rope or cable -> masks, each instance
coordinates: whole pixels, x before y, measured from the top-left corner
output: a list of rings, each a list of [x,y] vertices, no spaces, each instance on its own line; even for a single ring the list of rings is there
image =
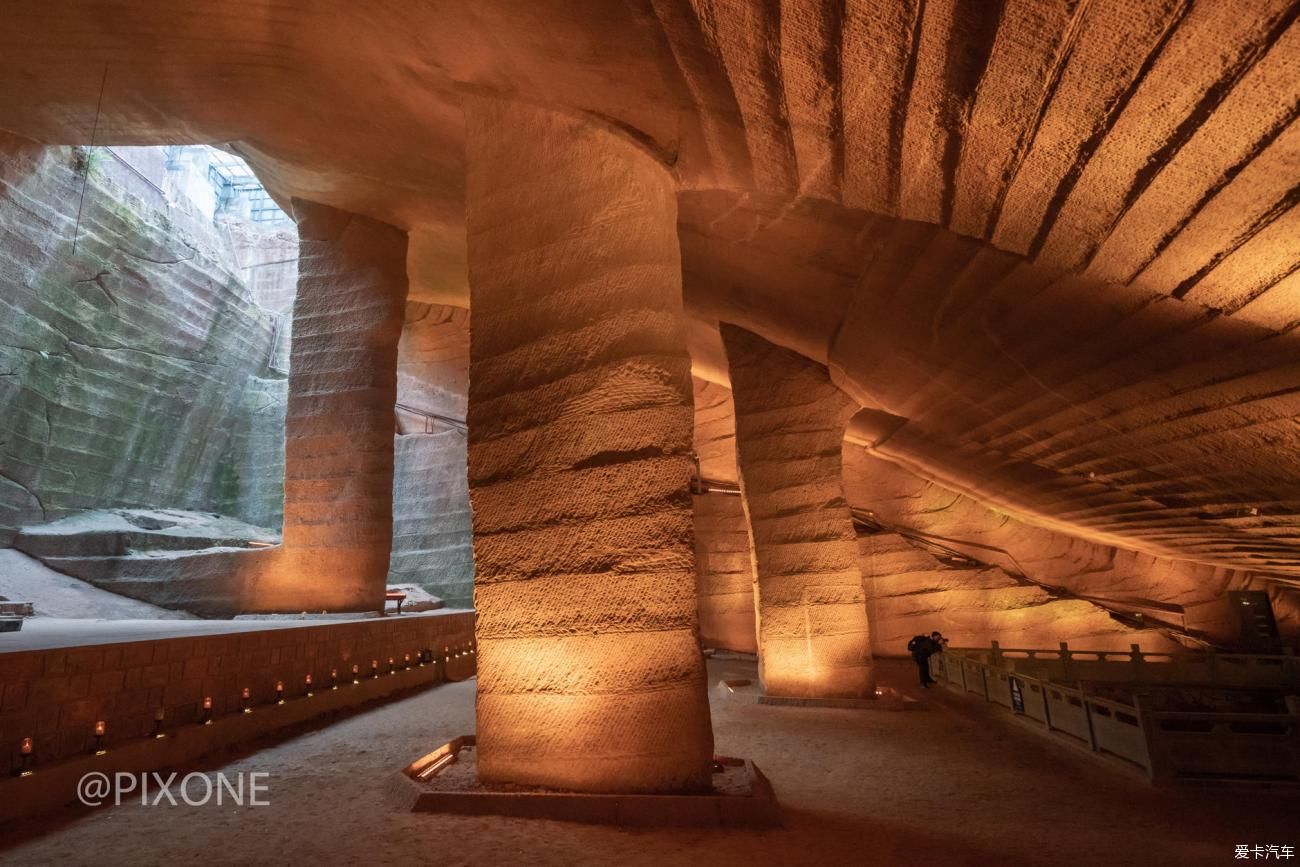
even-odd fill
[[[94,148],[98,125],[100,118],[108,71],[108,66],[106,63],[103,74],[96,111],[94,118],[86,162],[83,174],[83,182],[74,231],[74,238],[72,248],[72,256],[75,256],[79,237],[79,229],[91,165],[89,155]]]

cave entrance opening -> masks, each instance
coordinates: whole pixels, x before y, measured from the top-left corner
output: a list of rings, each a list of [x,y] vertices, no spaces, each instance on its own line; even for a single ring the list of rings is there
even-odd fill
[[[0,273],[0,293],[8,312],[0,328],[0,524],[0,597],[32,603],[33,615],[58,619],[159,620],[227,614],[232,558],[279,544],[283,518],[285,410],[299,243],[296,222],[282,210],[245,161],[229,150],[209,145],[50,147],[0,137],[0,224],[6,228],[0,255],[18,266]]]

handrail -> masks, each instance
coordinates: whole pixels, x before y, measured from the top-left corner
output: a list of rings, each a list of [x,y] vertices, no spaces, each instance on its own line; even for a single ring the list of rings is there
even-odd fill
[[[1075,649],[1064,643],[1060,648],[1025,648],[1003,647],[994,641],[989,647],[946,647],[945,652],[968,657],[995,655],[1005,658],[1044,661],[1064,660],[1089,662],[1094,661],[1106,662],[1112,659],[1130,661],[1139,657],[1142,661],[1192,663],[1215,661],[1231,664],[1244,663],[1248,665],[1300,663],[1300,658],[1289,652],[1278,654],[1258,654],[1226,653],[1210,650],[1206,651],[1190,649],[1175,652],[1165,651],[1143,651],[1133,648],[1126,650],[1105,650]]]
[[[166,202],[166,195],[165,191],[117,152],[110,146],[103,146],[103,149],[109,153],[119,163],[124,166],[155,191]]]
[[[697,494],[718,493],[733,496],[740,496],[741,490],[738,483],[697,477],[692,480],[692,492]]]
[[[462,434],[467,434],[467,424],[466,420],[440,414],[421,408],[414,407],[407,404],[397,403],[395,409],[423,417],[427,420],[435,420],[448,425]]]
[[[1300,697],[1286,696],[1284,713],[1154,710],[1148,692],[1136,691],[1131,701],[1092,694],[1083,682],[1070,686],[1008,667],[1000,655],[979,658],[961,653],[961,647],[932,656],[931,670],[960,694],[974,693],[1040,724],[1047,732],[1059,732],[1087,745],[1091,751],[1141,768],[1152,782],[1163,784],[1201,780],[1243,780],[1300,782],[1300,760],[1293,750],[1274,759],[1259,752],[1258,743],[1300,743]],[[1068,644],[1057,651],[1065,665],[1071,662]],[[1136,670],[1152,670],[1137,658]],[[1293,656],[1271,657],[1294,662]]]
[[[1297,716],[1289,711],[1270,713],[1224,712],[1208,711],[1171,711],[1153,710],[1148,712],[1151,717],[1158,720],[1188,720],[1211,719],[1217,722],[1281,722],[1289,719],[1300,720]]]

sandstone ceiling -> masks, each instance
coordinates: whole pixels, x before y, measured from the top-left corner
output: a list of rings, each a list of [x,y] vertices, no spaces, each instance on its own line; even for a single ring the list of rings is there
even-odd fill
[[[1300,271],[1300,28],[1295,0],[797,0],[458,0],[97,2],[0,0],[0,128],[50,144],[224,142],[249,158],[275,190],[385,220],[412,232],[410,271],[417,300],[465,304],[463,92],[490,89],[597,115],[644,141],[678,172],[686,299],[699,316],[739,323],[830,366],[840,385],[877,415],[869,437],[880,453],[955,488],[1037,521],[1133,548],[1300,577],[1300,426]]]

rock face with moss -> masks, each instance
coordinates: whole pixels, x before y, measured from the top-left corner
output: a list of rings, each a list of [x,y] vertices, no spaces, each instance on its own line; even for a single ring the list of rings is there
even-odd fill
[[[9,544],[17,528],[84,509],[114,507],[163,507],[221,512],[259,526],[278,528],[282,512],[284,375],[269,364],[275,347],[274,316],[258,306],[216,253],[215,234],[205,238],[201,223],[179,227],[163,203],[140,200],[113,182],[109,152],[42,147],[0,133],[0,544]]]
[[[469,373],[469,318],[467,309],[409,302],[398,356],[398,431],[394,441],[393,542],[388,580],[391,585],[414,583],[456,607],[472,607],[474,567],[470,508],[466,474],[466,433],[464,429]]]

